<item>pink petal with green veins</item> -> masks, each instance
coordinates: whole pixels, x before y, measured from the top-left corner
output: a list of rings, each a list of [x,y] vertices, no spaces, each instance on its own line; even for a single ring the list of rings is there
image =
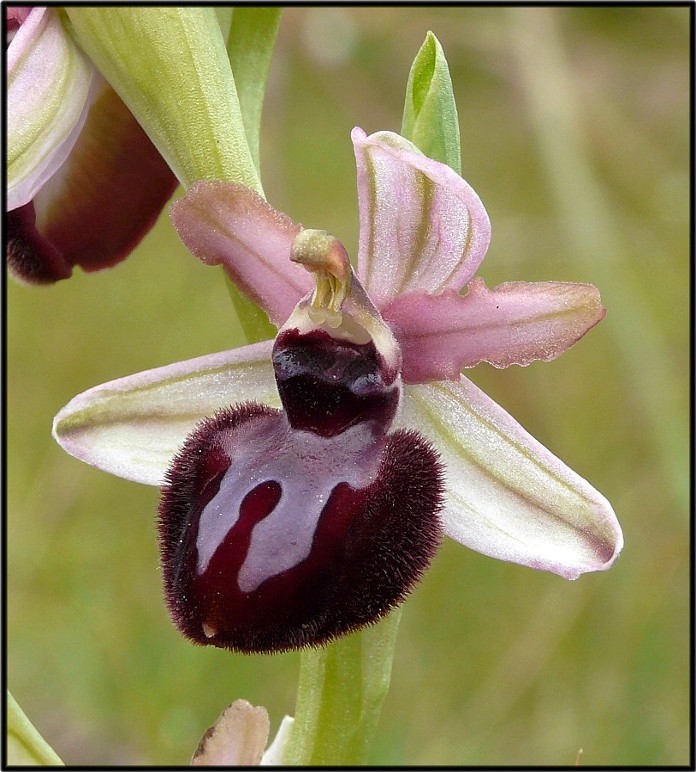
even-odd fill
[[[279,326],[285,322],[299,300],[313,288],[314,284],[308,272],[290,261],[291,245],[301,227],[286,215],[274,209],[255,192],[235,183],[202,181],[192,185],[185,197],[175,202],[171,208],[171,217],[181,238],[191,252],[208,265],[222,265],[232,280],[267,313],[271,321]]]
[[[426,157],[410,142],[392,132],[379,132],[368,137],[362,129],[356,127],[352,133],[357,167],[360,220],[360,238],[357,275],[377,307],[382,308],[400,294],[418,291],[437,293],[449,288],[458,290],[470,280],[481,263],[490,242],[490,222],[482,203],[473,189],[449,167]]]
[[[443,379],[458,380],[460,369],[485,362],[502,369],[513,364],[525,366],[536,360],[549,361],[563,353],[604,317],[607,311],[601,304],[598,290],[591,284],[555,282],[526,283],[522,282],[504,283],[493,289],[487,288],[483,279],[477,277],[469,285],[467,294],[463,296],[449,289],[440,295],[412,293],[398,297],[382,310],[382,315],[392,328],[402,349],[404,382],[421,383]]]
[[[15,209],[29,202],[66,159],[76,141],[87,113],[93,68],[64,31],[54,8],[34,8],[13,36],[7,51],[7,210]]]
[[[66,161],[35,196],[32,202],[9,213],[7,217],[7,248],[8,266],[18,279],[34,283],[49,283],[70,276],[73,264],[90,271],[113,266],[127,256],[155,222],[163,207],[175,190],[177,182],[172,172],[128,109],[106,82],[98,76],[93,87],[88,115],[78,139]]]
[[[69,454],[95,467],[133,481],[160,486],[164,483],[165,473],[174,456],[198,421],[214,413],[217,409],[248,400],[258,400],[273,405],[280,405],[271,362],[272,340],[200,357],[128,376],[95,387],[73,398],[54,418],[53,436]]]
[[[611,506],[603,496],[531,436],[504,410],[463,376],[459,383],[443,382],[405,387],[400,424],[422,431],[436,447],[446,468],[446,504],[441,516],[445,534],[473,549],[489,556],[552,572],[573,580],[583,573],[610,568],[623,545],[622,532]]]

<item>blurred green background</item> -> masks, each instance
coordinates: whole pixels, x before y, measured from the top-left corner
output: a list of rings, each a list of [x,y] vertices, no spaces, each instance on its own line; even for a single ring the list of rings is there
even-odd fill
[[[436,8],[294,7],[284,13],[268,90],[262,137],[263,178],[269,201],[306,225],[332,231],[356,252],[357,212],[350,128],[399,130],[407,73],[428,28],[440,38],[450,63],[461,121],[463,174],[484,200],[493,224],[492,245],[480,272],[490,285],[510,280],[584,280],[598,285],[609,314],[604,322],[557,362],[499,371],[484,365],[467,374],[612,501],[625,531],[626,549],[612,570],[573,582],[483,557],[447,542],[424,580],[405,605],[391,683],[371,760],[373,764],[572,765],[582,747],[584,765],[686,765],[689,757],[688,433],[689,183],[689,7]],[[8,676],[15,697],[65,762],[76,764],[186,764],[203,732],[229,702],[240,696],[270,709],[273,732],[283,714],[293,712],[299,655],[245,657],[189,645],[174,631],[162,603],[154,523],[157,490],[111,477],[68,457],[49,437],[52,417],[74,394],[108,379],[241,343],[220,270],[202,266],[181,247],[165,215],[133,256],[113,271],[76,276],[50,289],[8,285]]]

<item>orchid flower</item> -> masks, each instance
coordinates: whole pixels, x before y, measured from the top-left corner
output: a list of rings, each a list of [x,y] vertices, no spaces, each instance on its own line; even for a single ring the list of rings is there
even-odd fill
[[[66,451],[92,465],[131,480],[163,487],[159,524],[166,597],[175,623],[191,640],[244,651],[273,651],[320,643],[378,619],[405,597],[430,562],[442,533],[483,554],[575,579],[584,572],[608,569],[622,548],[622,533],[611,506],[604,497],[545,448],[459,371],[485,361],[498,368],[556,358],[606,315],[593,285],[557,282],[507,283],[491,289],[476,274],[490,242],[490,222],[478,195],[452,168],[426,157],[412,143],[392,132],[367,134],[357,127],[352,134],[358,173],[360,240],[355,273],[341,243],[323,231],[305,230],[243,185],[199,181],[172,208],[172,219],[187,247],[207,264],[220,264],[280,329],[277,338],[147,371],[98,386],[74,398],[55,418],[53,434]]]
[[[7,182],[7,259],[10,270],[20,281],[43,284],[70,277],[75,264],[88,272],[112,266],[124,258],[149,230],[177,185],[175,176],[128,109],[63,29],[58,9],[43,7],[7,7],[7,107],[8,131]]]

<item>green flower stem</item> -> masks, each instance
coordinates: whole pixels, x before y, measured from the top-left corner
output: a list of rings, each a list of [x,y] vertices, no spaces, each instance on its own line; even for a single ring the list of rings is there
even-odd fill
[[[185,188],[201,178],[235,181],[261,192],[261,183],[249,148],[236,87],[219,24],[214,9],[207,7],[95,7],[75,6],[65,8],[73,35],[136,117]]]
[[[281,16],[281,8],[238,7],[233,10],[232,22],[227,45],[227,51],[234,75],[242,117],[253,163],[260,177],[259,145],[262,107],[271,60]],[[241,327],[248,343],[256,342],[275,337],[276,330],[262,310],[248,298],[226,276],[226,285]]]
[[[226,286],[243,334],[244,342],[248,344],[275,338],[277,331],[276,327],[270,322],[267,315],[260,307],[244,294],[228,276],[224,274]]]
[[[388,691],[397,632],[402,609],[397,609],[378,624],[338,640],[322,648],[302,651],[295,718],[288,749],[285,756],[285,764],[302,766],[345,765],[360,765],[365,763],[376,729],[383,700]]]
[[[11,694],[7,691],[6,695],[7,737],[6,743],[7,763],[11,766],[63,766],[63,762],[43,738],[29,720]]]
[[[282,9],[277,7],[238,7],[234,9],[227,49],[235,81],[244,124],[251,154],[256,168],[260,175],[259,146],[261,115],[265,90]]]

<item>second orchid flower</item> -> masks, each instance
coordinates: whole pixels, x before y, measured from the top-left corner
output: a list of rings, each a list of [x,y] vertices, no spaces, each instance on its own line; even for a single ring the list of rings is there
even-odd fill
[[[7,264],[14,277],[32,284],[49,284],[69,277],[77,264],[88,272],[109,267],[124,259],[150,229],[177,186],[176,178],[133,115],[63,28],[57,7],[6,7],[8,80],[7,101],[8,133],[7,182]]]

